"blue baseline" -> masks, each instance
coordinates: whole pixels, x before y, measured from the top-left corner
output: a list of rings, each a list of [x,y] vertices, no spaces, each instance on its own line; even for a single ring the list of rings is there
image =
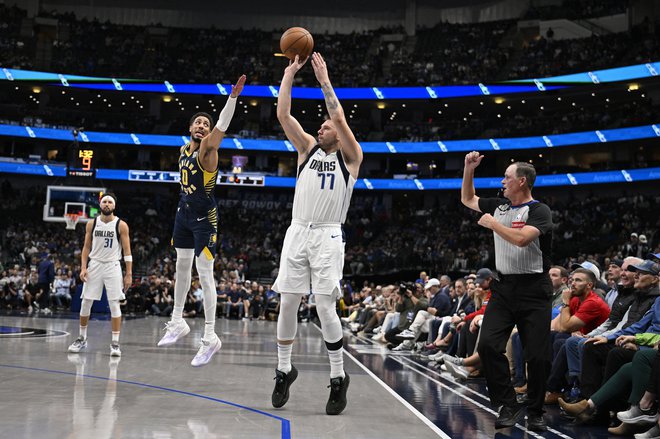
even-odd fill
[[[491,84],[416,87],[376,87],[336,88],[335,91],[339,99],[373,100],[388,99],[431,99],[497,95],[517,93],[542,93],[546,91],[567,88],[574,85],[607,83],[655,77],[660,71],[660,62],[649,63],[543,78],[514,80]],[[0,72],[0,81],[46,81],[50,85],[112,91],[214,95],[227,95],[231,90],[231,84],[190,84],[161,81],[84,76],[2,68]],[[250,97],[277,98],[279,87],[274,85],[246,85],[241,96]],[[320,88],[293,87],[292,94],[293,98],[322,100],[323,96]]]
[[[427,142],[361,142],[364,154],[395,154],[399,153],[420,154],[458,152],[477,150],[511,150],[562,147],[589,144],[656,138],[660,137],[660,122],[656,124],[633,127],[527,137],[435,141]],[[80,134],[79,144],[82,148],[86,144],[105,144],[168,147],[178,148],[190,140],[186,136],[86,131]],[[55,140],[72,141],[73,137],[69,130],[0,124],[0,136]],[[280,140],[224,138],[220,148],[231,150],[270,151],[291,153],[292,149],[288,141]]]
[[[235,407],[241,409],[249,411],[275,419],[281,422],[281,439],[291,439],[290,421],[286,419],[263,411],[220,399],[195,393],[175,389],[127,380],[116,379],[115,381],[119,383],[134,385],[142,387],[171,392],[208,400]],[[0,364],[1,367],[50,373],[74,376],[81,376],[87,378],[108,381],[112,381],[110,378],[83,374],[79,375],[75,373],[63,371],[12,365]]]

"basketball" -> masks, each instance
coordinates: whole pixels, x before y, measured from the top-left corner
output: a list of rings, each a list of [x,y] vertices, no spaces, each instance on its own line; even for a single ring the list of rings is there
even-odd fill
[[[296,55],[299,55],[301,61],[311,55],[314,43],[312,35],[305,29],[301,27],[293,27],[286,30],[282,35],[280,41],[280,48],[282,53],[290,60],[294,60]]]

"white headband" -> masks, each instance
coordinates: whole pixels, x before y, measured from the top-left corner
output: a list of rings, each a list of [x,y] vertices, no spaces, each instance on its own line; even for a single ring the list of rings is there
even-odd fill
[[[103,202],[104,199],[108,197],[112,199],[113,203],[117,204],[116,203],[116,201],[114,197],[110,195],[105,195],[101,198],[101,202]]]

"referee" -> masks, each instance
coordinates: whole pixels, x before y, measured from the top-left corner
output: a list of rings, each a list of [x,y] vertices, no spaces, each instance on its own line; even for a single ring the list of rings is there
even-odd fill
[[[528,368],[528,389],[527,428],[536,431],[546,431],[547,427],[543,415],[543,408],[547,377],[551,363],[550,335],[552,286],[549,276],[552,223],[551,209],[533,198],[531,193],[536,177],[536,171],[531,164],[520,162],[511,164],[506,170],[502,181],[504,198],[480,198],[474,194],[474,172],[484,157],[474,150],[466,155],[461,194],[461,202],[470,209],[483,213],[477,224],[494,231],[496,269],[499,273],[499,280],[494,280],[491,284],[492,295],[482,325],[480,340],[477,350],[481,358],[491,401],[495,406],[501,406],[495,425],[496,429],[514,426],[521,416],[525,406],[518,404],[511,381],[508,361],[504,354],[506,345],[514,326],[518,328]]]

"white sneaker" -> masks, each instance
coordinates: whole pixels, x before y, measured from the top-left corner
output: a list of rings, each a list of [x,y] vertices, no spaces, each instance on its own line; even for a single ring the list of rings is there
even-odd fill
[[[643,433],[637,434],[634,435],[635,439],[660,439],[660,427],[656,424],[649,430]]]
[[[402,352],[411,351],[412,349],[412,343],[408,339],[392,349],[393,352]]]
[[[204,365],[208,363],[214,354],[220,350],[222,343],[215,333],[210,341],[201,340],[201,345],[196,355],[193,359],[191,363],[192,366],[196,367]]]
[[[412,340],[416,338],[416,334],[412,331],[408,329],[406,329],[400,333],[395,335],[396,338],[407,340]]]
[[[381,331],[382,326],[378,326],[374,328],[373,331],[374,334],[380,333]]]
[[[441,364],[444,362],[443,358],[445,354],[441,351],[440,351],[435,354],[427,356],[429,360],[437,362]]]
[[[445,353],[442,357],[443,361],[445,364],[450,363],[459,366],[463,366],[464,362],[463,358],[458,357],[446,354]]]
[[[69,346],[68,351],[68,352],[73,353],[79,353],[79,352],[87,347],[87,343],[86,339],[81,336],[80,336]]]
[[[157,346],[166,346],[171,345],[175,343],[190,332],[190,328],[187,323],[182,319],[180,323],[175,323],[174,321],[170,321],[165,324],[166,333],[158,343]]]
[[[632,405],[627,411],[619,412],[617,414],[617,418],[621,421],[628,424],[645,423],[653,423],[657,421],[658,415],[656,407],[652,407],[643,411],[639,405]]]
[[[469,373],[465,367],[457,365],[453,363],[449,362],[445,362],[446,370],[453,376],[458,379],[463,380],[467,380],[469,377]]]
[[[113,357],[121,357],[121,352],[119,344],[116,344],[114,343],[110,345],[110,356]]]

